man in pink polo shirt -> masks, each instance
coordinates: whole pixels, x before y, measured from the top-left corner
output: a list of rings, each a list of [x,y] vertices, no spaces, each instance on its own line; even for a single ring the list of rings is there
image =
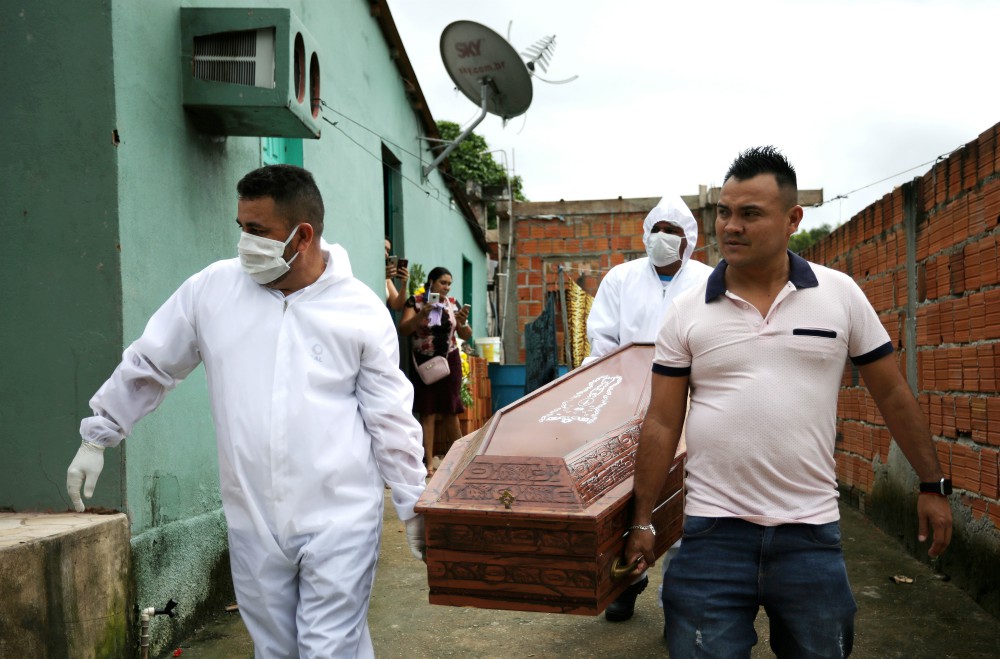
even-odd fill
[[[671,658],[748,656],[757,639],[753,622],[762,605],[770,622],[771,647],[779,657],[846,657],[851,653],[855,607],[841,550],[834,453],[837,399],[846,358],[858,368],[893,437],[922,481],[917,506],[920,542],[934,535],[928,554],[935,557],[947,548],[951,536],[950,483],[941,471],[925,418],[894,360],[892,342],[862,291],[848,275],[806,261],[786,249],[802,218],[794,169],[774,147],[757,147],[740,154],[727,172],[717,209],[716,230],[723,258],[704,285],[685,292],[672,302],[685,313],[669,313],[656,341],[651,399],[637,452],[633,525],[625,556],[639,559],[637,573],[654,563],[651,512],[686,420],[687,470],[683,544],[668,568],[664,584],[665,633]]]

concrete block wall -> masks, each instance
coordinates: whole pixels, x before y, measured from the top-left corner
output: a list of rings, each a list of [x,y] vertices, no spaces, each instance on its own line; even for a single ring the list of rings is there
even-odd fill
[[[525,363],[523,335],[524,326],[536,319],[543,310],[547,293],[559,290],[559,268],[563,269],[565,279],[574,281],[590,295],[595,295],[603,275],[614,266],[645,255],[645,248],[642,241],[642,223],[648,213],[658,202],[659,198],[597,200],[518,203],[514,205],[516,257],[516,267],[510,275],[516,292],[517,314],[514,340],[505,339],[505,351],[508,363]],[[683,197],[701,226],[701,213],[698,195]],[[561,351],[564,343],[561,314],[557,313],[557,341]],[[560,355],[559,363],[568,363],[567,355]],[[704,247],[704,236],[699,236],[699,246]],[[694,258],[704,260],[701,252],[696,252]]]
[[[125,514],[90,514],[0,513],[0,657],[30,657],[34,659],[62,659],[68,657],[82,659],[136,656],[137,637],[134,594],[131,590],[129,524]]]
[[[940,568],[958,579],[986,609],[1000,616],[1000,376],[1000,123],[937,164],[923,176],[883,197],[802,255],[851,275],[865,291],[892,337],[901,367],[917,369],[909,375],[928,420],[942,466],[952,479],[956,492],[952,497],[956,535],[951,550],[940,560]],[[837,472],[843,492],[861,505],[886,530],[896,533],[920,557],[926,553],[912,541],[916,521],[913,509],[915,481],[895,447],[875,405],[853,368],[846,368],[838,412]],[[908,276],[907,241],[913,254]]]

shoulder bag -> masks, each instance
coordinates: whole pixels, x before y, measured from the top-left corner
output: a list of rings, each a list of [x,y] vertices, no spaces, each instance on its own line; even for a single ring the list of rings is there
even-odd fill
[[[419,365],[414,357],[414,365],[420,378],[424,384],[429,385],[434,383],[446,377],[450,374],[450,368],[446,357],[439,356],[435,356]]]
[[[414,366],[422,382],[426,385],[432,384],[446,377],[450,374],[450,368],[446,357],[440,356],[434,356],[421,364],[417,363],[415,355],[412,355]]]

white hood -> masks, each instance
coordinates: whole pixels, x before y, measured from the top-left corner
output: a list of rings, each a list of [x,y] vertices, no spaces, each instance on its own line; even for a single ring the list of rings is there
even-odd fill
[[[643,223],[643,244],[648,246],[648,240],[653,226],[658,222],[665,221],[676,225],[684,230],[687,241],[685,250],[681,257],[682,265],[688,261],[697,245],[698,239],[698,228],[696,220],[687,206],[678,195],[667,195],[662,198],[646,217]]]
[[[653,225],[665,220],[682,228],[686,237],[686,247],[681,257],[682,266],[667,286],[659,279],[647,256],[617,265],[606,274],[600,285],[587,321],[587,333],[591,346],[591,355],[583,363],[588,363],[622,345],[635,342],[653,342],[662,324],[663,317],[675,297],[689,288],[703,284],[713,269],[691,257],[698,242],[698,227],[695,218],[679,196],[671,195],[663,198],[643,221],[643,241],[647,244]]]
[[[326,264],[324,275],[329,274],[332,279],[331,283],[340,281],[353,276],[352,268],[349,257],[345,249],[340,245],[336,243],[332,244],[321,238],[320,248],[324,255],[324,260]]]

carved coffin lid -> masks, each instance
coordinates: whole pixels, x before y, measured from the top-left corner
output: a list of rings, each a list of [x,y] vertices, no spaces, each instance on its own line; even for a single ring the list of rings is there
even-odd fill
[[[611,503],[600,499],[610,493],[615,501],[629,494],[632,486],[618,487],[631,478],[641,423],[649,403],[653,346],[649,344],[630,344],[541,388],[498,411],[482,430],[454,444],[418,504],[418,512],[481,511],[487,514],[527,514],[534,518],[565,518],[583,514],[590,516]]]

